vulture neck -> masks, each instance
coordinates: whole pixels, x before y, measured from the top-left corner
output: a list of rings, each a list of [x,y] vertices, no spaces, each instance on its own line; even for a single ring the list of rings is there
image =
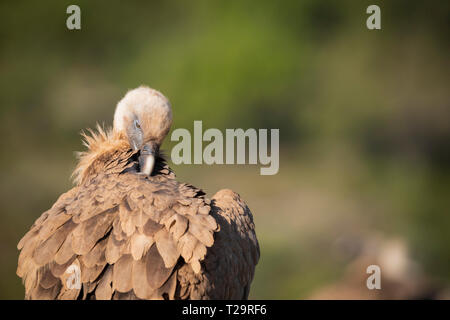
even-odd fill
[[[138,161],[138,152],[132,150],[127,139],[123,134],[115,132],[112,130],[105,130],[98,125],[96,131],[88,129],[88,133],[82,133],[84,139],[83,144],[87,147],[87,151],[77,153],[79,161],[75,170],[72,175],[74,182],[79,185],[91,179],[100,174],[119,174],[125,172],[139,172]],[[175,176],[168,166],[163,158],[159,156],[156,160],[154,174],[163,174],[173,178]]]

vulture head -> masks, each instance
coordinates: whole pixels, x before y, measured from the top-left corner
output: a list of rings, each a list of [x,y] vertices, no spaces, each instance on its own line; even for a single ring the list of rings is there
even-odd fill
[[[141,173],[149,175],[152,173],[155,163],[155,159],[159,151],[159,148],[170,129],[172,122],[172,113],[170,103],[166,97],[158,91],[145,86],[141,86],[128,92],[119,102],[115,111],[114,118],[113,131],[127,138],[131,147],[136,151],[140,150],[140,158],[139,158]]]

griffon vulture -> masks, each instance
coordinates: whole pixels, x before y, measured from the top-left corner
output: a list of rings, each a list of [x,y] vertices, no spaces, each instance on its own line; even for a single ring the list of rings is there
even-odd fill
[[[23,279],[26,299],[246,299],[259,257],[259,246],[256,238],[252,214],[238,194],[226,189],[219,191],[209,200],[201,190],[185,183],[180,183],[159,153],[159,148],[172,123],[172,113],[169,100],[157,91],[144,86],[128,92],[117,106],[112,130],[99,129],[84,135],[87,151],[81,153],[74,175],[76,186],[60,196],[54,205],[37,219],[29,231],[19,242],[18,276]]]

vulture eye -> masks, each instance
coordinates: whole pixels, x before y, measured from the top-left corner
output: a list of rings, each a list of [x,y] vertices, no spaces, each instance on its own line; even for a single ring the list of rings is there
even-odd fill
[[[138,120],[134,120],[134,122],[135,128],[140,129],[141,129],[141,127]]]

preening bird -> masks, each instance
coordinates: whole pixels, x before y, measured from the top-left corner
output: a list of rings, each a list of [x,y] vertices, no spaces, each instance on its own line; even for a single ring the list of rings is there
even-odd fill
[[[170,102],[158,91],[142,86],[127,93],[117,106],[112,129],[106,130],[101,128],[84,135],[87,151],[80,153],[80,159],[74,174],[75,187],[60,196],[54,205],[40,216],[18,244],[19,254],[17,273],[23,280],[26,299],[247,299],[259,255],[259,249],[252,214],[238,194],[226,188],[218,192],[209,200],[203,191],[189,184],[178,182],[158,150],[172,124],[172,112]]]

